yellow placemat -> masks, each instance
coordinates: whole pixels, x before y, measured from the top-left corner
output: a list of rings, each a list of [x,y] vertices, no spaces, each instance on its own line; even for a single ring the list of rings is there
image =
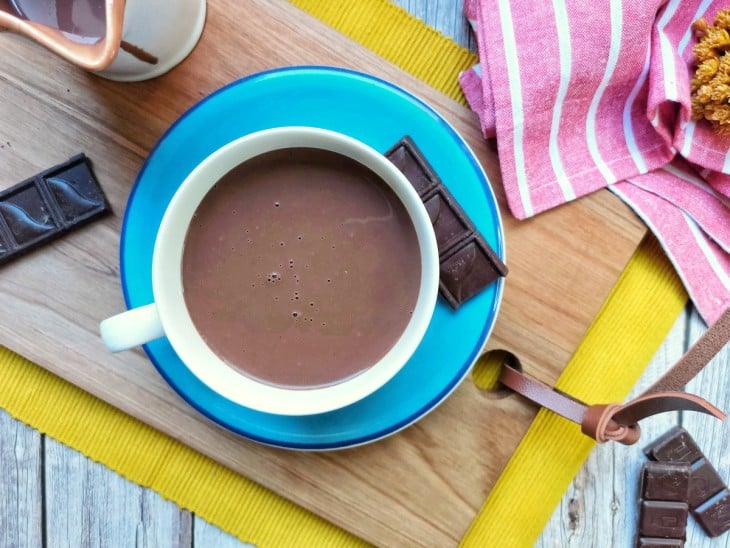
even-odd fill
[[[361,540],[157,431],[8,350],[0,347],[0,405],[11,415],[113,469],[134,482],[151,489],[243,540],[262,546],[361,546]],[[558,387],[589,402],[623,400],[678,316],[687,298],[677,278],[655,241],[649,237],[639,248],[559,380]],[[462,542],[466,546],[532,545],[570,483],[594,444],[579,433],[575,426],[541,410]],[[295,4],[455,99],[464,102],[455,77],[477,60],[475,56],[386,0],[360,0],[349,11],[329,0],[292,0]],[[521,509],[517,520],[514,508]]]
[[[631,259],[575,353],[556,383],[557,388],[588,403],[619,402],[625,399],[671,328],[687,301],[687,296],[677,275],[655,239],[649,235],[642,243]],[[541,409],[477,515],[462,542],[463,546],[526,546],[533,545],[564,493],[595,445],[593,440],[583,435],[576,425],[545,409]]]

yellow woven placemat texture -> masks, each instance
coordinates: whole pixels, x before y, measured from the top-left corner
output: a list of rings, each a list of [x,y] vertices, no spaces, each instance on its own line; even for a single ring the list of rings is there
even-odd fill
[[[0,405],[12,416],[53,437],[141,485],[150,488],[242,540],[262,547],[361,546],[363,541],[109,405],[12,352],[0,346]],[[622,400],[633,386],[683,307],[687,298],[674,272],[654,240],[649,238],[640,246],[557,384],[561,389],[589,402]],[[463,540],[464,546],[527,546],[533,544],[566,489],[590,451],[594,443],[580,434],[575,426],[543,410],[538,415]],[[327,0],[293,0],[293,3],[455,99],[463,102],[456,75],[476,62],[475,56],[386,0],[361,0],[345,11],[340,3]],[[610,356],[603,350],[611,345]]]

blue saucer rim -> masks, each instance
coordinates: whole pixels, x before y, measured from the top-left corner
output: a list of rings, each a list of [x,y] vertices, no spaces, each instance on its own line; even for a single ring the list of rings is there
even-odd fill
[[[463,365],[453,376],[451,382],[446,385],[439,395],[420,407],[406,418],[376,432],[337,442],[320,443],[284,442],[245,431],[220,416],[215,416],[185,394],[184,390],[167,374],[165,369],[144,344],[143,349],[157,371],[185,402],[214,423],[247,439],[273,447],[306,451],[332,450],[349,448],[373,442],[396,433],[424,417],[442,403],[459,385],[469,372],[487,342],[495,323],[501,303],[505,278],[499,278],[496,282],[497,286],[494,299],[479,337],[480,344],[476,345]],[[165,140],[192,112],[228,89],[250,81],[281,73],[292,72],[315,71],[339,72],[353,77],[371,80],[406,97],[412,101],[444,127],[464,153],[480,177],[483,190],[491,201],[495,222],[493,227],[497,240],[496,253],[504,262],[505,252],[503,226],[495,195],[489,183],[489,179],[471,149],[455,129],[429,105],[416,96],[391,82],[366,73],[340,67],[313,65],[300,65],[265,70],[237,79],[214,91],[190,107],[161,135],[141,166],[126,203],[131,203],[140,185],[142,176],[155,153]],[[120,246],[120,274],[126,272],[124,254],[127,233],[126,226],[131,211],[127,208],[122,222]],[[126,280],[122,274],[121,283],[125,304],[129,309],[131,300]]]

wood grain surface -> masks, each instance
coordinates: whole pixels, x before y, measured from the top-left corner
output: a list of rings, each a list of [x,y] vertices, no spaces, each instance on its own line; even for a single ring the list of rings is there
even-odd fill
[[[225,14],[243,9],[238,2],[211,1],[204,38],[189,59],[165,77],[139,84],[114,84],[76,70],[33,44],[0,32],[0,138],[0,186],[4,187],[84,149],[95,161],[96,171],[114,207],[116,215],[3,269],[0,291],[8,310],[0,342],[116,406],[367,539],[381,545],[452,545],[461,537],[533,416],[533,411],[515,398],[494,399],[466,381],[439,409],[405,432],[373,445],[337,453],[307,454],[270,449],[245,441],[204,421],[170,390],[139,351],[111,357],[103,349],[96,335],[98,321],[122,308],[117,262],[120,221],[134,176],[151,147],[175,118],[200,98],[233,79],[266,68],[304,63],[321,63],[356,68],[390,79],[427,100],[465,136],[499,190],[499,176],[495,155],[480,137],[473,114],[284,2],[248,2],[243,25],[235,27]],[[609,193],[601,192],[519,224],[504,211],[510,272],[502,310],[489,347],[507,347],[524,357],[532,372],[550,383],[557,377],[645,230]]]

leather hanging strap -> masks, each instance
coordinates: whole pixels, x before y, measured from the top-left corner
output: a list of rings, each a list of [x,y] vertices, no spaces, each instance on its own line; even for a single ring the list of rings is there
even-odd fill
[[[703,369],[706,364],[721,350],[730,339],[730,307],[723,314],[703,335],[671,369],[649,388],[644,393],[650,393],[668,391],[681,391],[686,384]]]
[[[692,378],[720,351],[730,338],[730,309],[728,309],[666,374],[638,397],[624,404],[606,404],[588,405],[522,373],[518,358],[511,354],[502,366],[500,382],[525,397],[580,425],[583,432],[599,442],[614,441],[629,445],[635,443],[640,437],[639,420],[663,412],[679,410],[702,412],[724,421],[726,415],[701,397],[680,391],[684,385]]]

